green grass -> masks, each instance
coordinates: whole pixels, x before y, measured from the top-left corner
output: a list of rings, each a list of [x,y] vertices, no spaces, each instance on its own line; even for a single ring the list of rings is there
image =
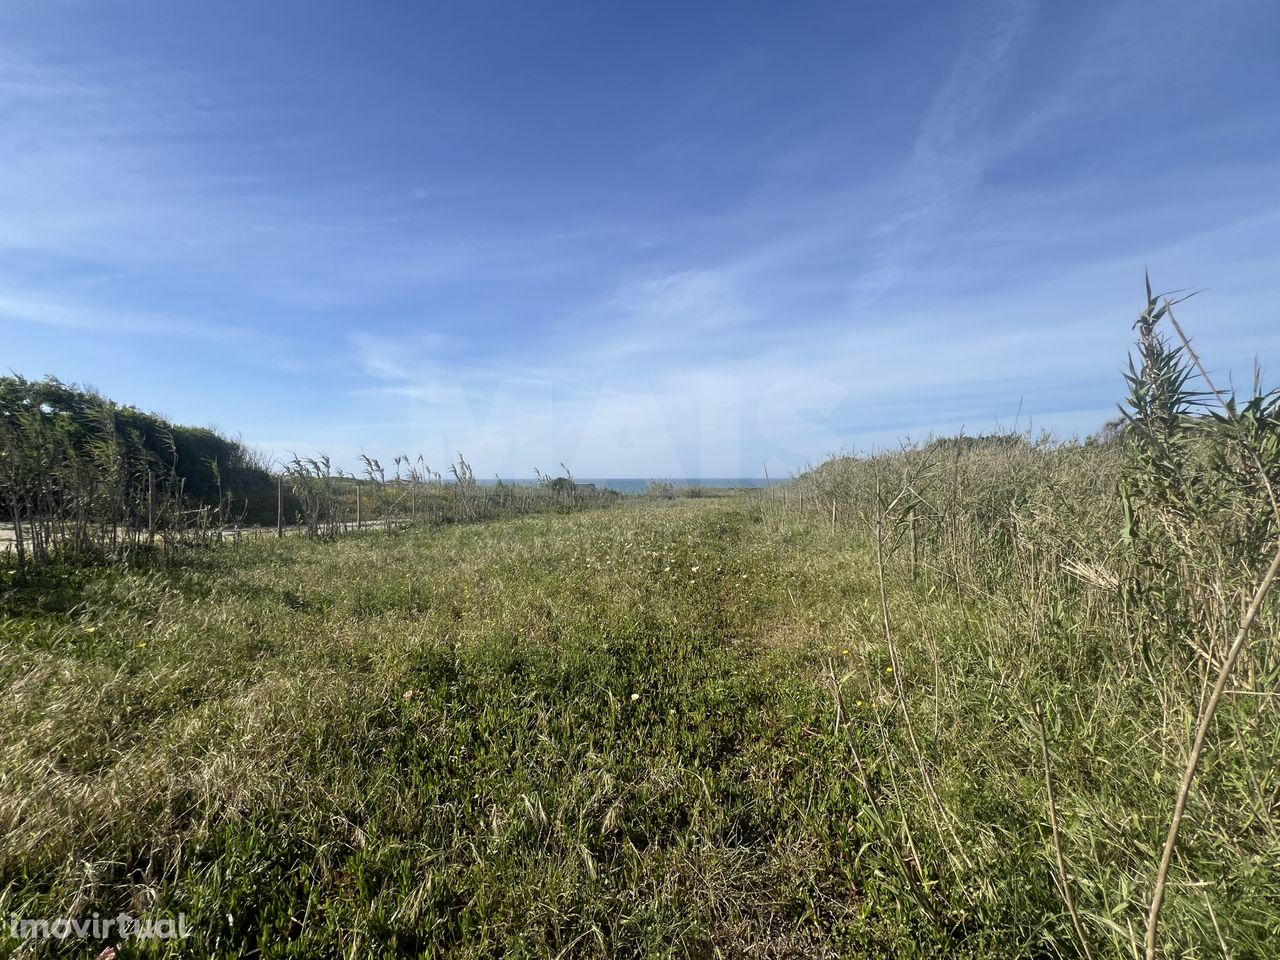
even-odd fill
[[[670,505],[349,538],[334,544],[263,542],[212,552],[178,570],[81,572],[59,588],[43,581],[9,596],[2,667],[4,911],[21,917],[183,911],[197,936],[180,948],[194,955],[314,956],[327,954],[700,955],[749,941],[817,949],[833,922],[854,923],[852,892],[842,877],[857,798],[821,729],[825,709],[802,650],[765,643],[783,583],[741,508],[688,501]],[[163,941],[139,949],[163,955]]]
[[[124,943],[121,956],[800,957],[1077,956],[1056,883],[1032,704],[1046,703],[1068,864],[1099,955],[1123,955],[1139,926],[1179,760],[1160,736],[1177,704],[1160,700],[1142,675],[1117,675],[1102,626],[1036,614],[1035,657],[1028,657],[1028,609],[1014,594],[957,593],[940,577],[889,570],[889,605],[906,703],[938,800],[929,795],[910,751],[882,629],[874,547],[865,535],[780,511],[747,496],[629,502],[613,509],[346,537],[331,543],[292,538],[228,545],[165,568],[53,568],[4,593],[0,669],[0,916],[186,915],[191,939]],[[1280,738],[1275,712],[1252,710],[1203,773],[1205,791],[1164,926],[1180,957],[1218,953],[1216,922],[1246,958],[1280,935],[1273,757]],[[1236,772],[1241,755],[1252,758],[1254,781]],[[101,944],[66,946],[92,956]]]

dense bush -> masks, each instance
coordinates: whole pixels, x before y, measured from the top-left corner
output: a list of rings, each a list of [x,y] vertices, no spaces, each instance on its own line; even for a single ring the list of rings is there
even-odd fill
[[[142,542],[169,541],[207,533],[231,523],[276,519],[276,481],[246,447],[209,429],[184,427],[50,378],[38,382],[11,375],[0,379],[0,511],[12,526],[19,562],[46,563],[52,552],[129,554]]]
[[[676,495],[676,488],[672,482],[664,480],[653,480],[648,484],[643,492],[644,496],[654,499],[674,499]]]
[[[844,683],[889,657],[874,698],[885,719],[868,729],[851,718],[849,733],[893,778],[895,806],[886,809],[885,841],[895,865],[925,859],[931,867],[902,871],[907,888],[947,890],[948,909],[986,927],[1019,923],[1058,954],[1153,955],[1164,944],[1170,956],[1207,956],[1228,944],[1236,956],[1264,956],[1280,929],[1280,879],[1272,866],[1280,846],[1280,790],[1266,770],[1280,769],[1280,722],[1272,695],[1280,676],[1280,607],[1272,593],[1280,529],[1280,394],[1257,385],[1247,397],[1221,392],[1209,381],[1172,315],[1172,304],[1151,295],[1139,319],[1122,418],[1101,437],[1082,442],[1014,434],[941,439],[883,455],[834,459],[798,478],[786,502],[771,491],[760,502],[785,529],[798,522],[874,551],[882,599],[867,612],[850,611],[851,627],[879,631],[884,646],[866,644]]]

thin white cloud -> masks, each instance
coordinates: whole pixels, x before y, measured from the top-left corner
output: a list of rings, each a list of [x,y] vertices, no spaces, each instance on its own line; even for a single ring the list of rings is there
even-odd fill
[[[1020,401],[1043,422],[1073,430],[1097,417],[1124,356],[1144,265],[1162,282],[1231,286],[1202,307],[1254,309],[1274,292],[1274,164],[1232,165],[1242,195],[1224,204],[1203,183],[1227,180],[1221,166],[1167,175],[1194,190],[1160,200],[1161,230],[1150,230],[1153,202],[1126,194],[1134,179],[1125,170],[1083,181],[1068,172],[1019,188],[984,182],[995,163],[1075,122],[1100,85],[1121,85],[1129,101],[1148,84],[1122,40],[1133,29],[1134,7],[1103,18],[1029,122],[1000,125],[991,115],[1038,23],[1030,2],[1000,2],[973,16],[927,112],[909,127],[906,164],[814,188],[768,152],[804,148],[774,136],[753,144],[759,179],[719,207],[637,213],[615,221],[601,187],[581,189],[602,207],[599,216],[559,214],[475,222],[446,208],[481,201],[412,176],[389,185],[343,173],[304,184],[284,182],[270,157],[288,126],[246,145],[234,107],[253,107],[166,63],[116,64],[112,69],[14,56],[0,39],[0,259],[0,323],[110,337],[126,331],[217,346],[197,354],[204,365],[233,358],[247,371],[271,363],[322,372],[306,388],[338,405],[281,404],[272,422],[241,425],[271,449],[325,449],[339,457],[421,450],[436,459],[463,449],[483,474],[524,475],[567,459],[578,474],[754,473],[765,458],[774,470],[897,436],[1010,420]],[[1280,344],[1256,320],[1210,326],[1207,339],[1231,360],[1248,346],[1278,352]],[[713,134],[698,130],[699,149],[727,149]],[[828,134],[837,141],[850,119],[841,117]],[[503,202],[523,185],[504,184]]]
[[[1014,54],[1031,26],[1036,6],[1032,0],[1004,0],[989,18],[975,18],[977,34],[961,50],[924,121],[898,185],[893,188],[900,198],[897,213],[874,229],[870,236],[875,248],[871,265],[854,285],[854,310],[867,310],[912,269],[918,243],[939,220],[941,213],[969,195],[988,157],[985,129],[990,101],[1007,79]]]

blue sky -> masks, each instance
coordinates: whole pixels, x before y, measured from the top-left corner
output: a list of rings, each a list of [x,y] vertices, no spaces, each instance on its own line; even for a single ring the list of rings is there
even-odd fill
[[[1112,414],[1145,266],[1158,286],[1207,288],[1182,310],[1215,371],[1247,381],[1252,362],[1280,360],[1280,56],[1280,6],[1270,2],[614,3],[38,2],[0,6],[0,365],[31,377],[53,374],[186,423],[215,425],[275,454],[324,450],[349,467],[359,454],[421,453],[438,468],[462,449],[482,475],[524,476],[566,462],[578,476],[753,476],[784,473],[836,450],[868,449],[941,432],[1031,423],[1065,434],[1090,432]]]

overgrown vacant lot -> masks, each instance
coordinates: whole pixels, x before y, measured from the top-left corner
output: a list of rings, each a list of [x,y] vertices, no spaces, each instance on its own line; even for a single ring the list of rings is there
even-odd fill
[[[741,496],[630,504],[607,510],[353,536],[327,543],[288,537],[212,549],[160,569],[51,568],[4,592],[0,711],[0,916],[185,915],[191,938],[123,943],[121,956],[1077,956],[1055,866],[1035,705],[1046,705],[1062,842],[1095,953],[1123,956],[1137,940],[1183,756],[1175,748],[1196,705],[1109,660],[1115,633],[1030,597],[965,591],[898,554],[885,578],[895,657],[886,645],[875,545],[864,527]],[[1280,911],[1274,802],[1276,718],[1247,697],[1203,773],[1164,922],[1173,955],[1213,955],[1227,936],[1239,957],[1264,955]],[[93,956],[102,943],[63,946]]]

